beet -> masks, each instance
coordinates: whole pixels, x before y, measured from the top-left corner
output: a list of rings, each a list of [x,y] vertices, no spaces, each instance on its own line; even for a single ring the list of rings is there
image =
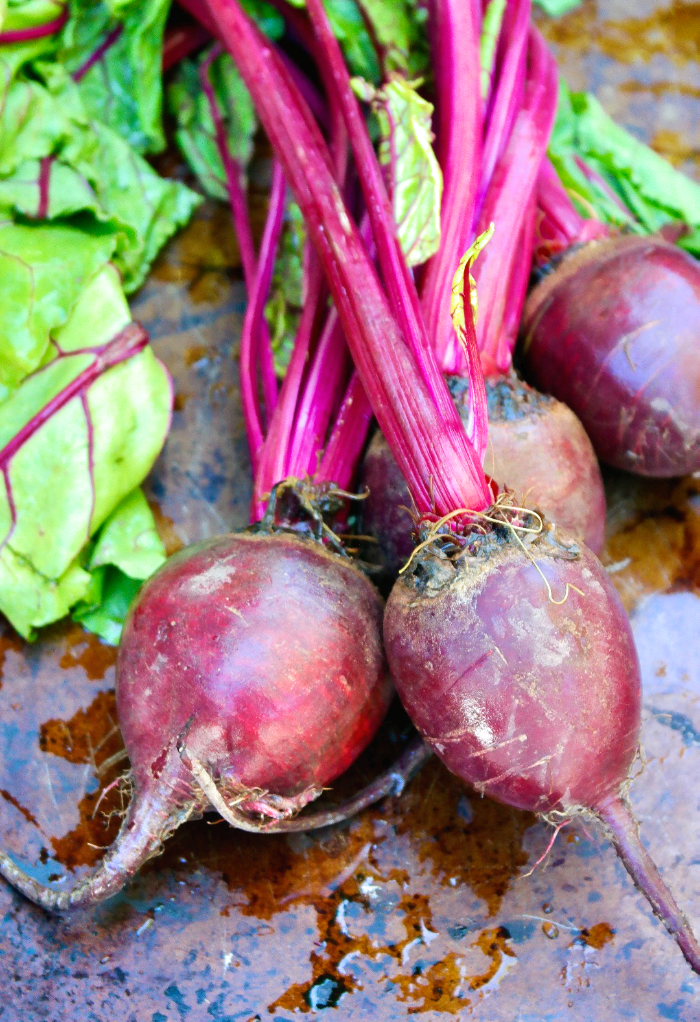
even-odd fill
[[[549,520],[556,522],[582,540],[597,554],[602,550],[605,530],[605,496],[599,466],[590,442],[578,419],[566,405],[536,391],[515,377],[511,376],[486,380],[489,418],[489,444],[485,457],[485,469],[501,487],[505,484],[521,500],[541,509]],[[363,505],[363,530],[377,539],[381,551],[380,560],[387,578],[393,580],[414,549],[411,539],[410,494],[382,433],[376,433],[369,446],[362,467],[362,485],[371,492]],[[469,417],[468,382],[461,377],[450,377],[450,388],[465,425]]]
[[[213,806],[234,823],[260,830],[259,816],[271,821],[293,815],[347,768],[373,737],[388,706],[391,690],[381,643],[382,602],[373,586],[353,563],[312,540],[281,532],[274,534],[245,532],[215,538],[176,554],[146,583],[127,619],[117,661],[117,709],[125,746],[131,761],[133,797],[116,841],[95,871],[73,887],[49,887],[38,883],[1,855],[0,872],[35,903],[57,911],[96,903],[115,894],[146,860],[159,852],[164,839],[183,822]]]
[[[460,544],[446,535],[419,551],[392,590],[385,614],[385,649],[398,691],[417,729],[451,771],[486,796],[560,822],[580,814],[596,815],[607,826],[624,863],[697,972],[700,968],[700,949],[689,926],[640,843],[637,828],[623,794],[639,740],[641,689],[639,666],[631,632],[622,604],[595,555],[550,526],[537,536],[523,534],[520,543],[506,526],[468,532]]]
[[[601,461],[642,475],[670,477],[700,470],[700,267],[690,255],[659,238],[624,237],[590,243],[567,257],[534,289],[526,305],[524,319],[526,373],[536,386],[569,405],[582,422]]]

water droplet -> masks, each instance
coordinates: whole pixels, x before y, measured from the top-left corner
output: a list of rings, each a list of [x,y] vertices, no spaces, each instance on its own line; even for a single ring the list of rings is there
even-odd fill
[[[551,903],[547,902],[545,902],[542,906],[542,911],[546,914],[551,914],[553,911],[553,907]]]
[[[552,923],[547,922],[543,924],[542,929],[546,937],[550,939],[556,939],[559,935],[559,929],[556,925]]]

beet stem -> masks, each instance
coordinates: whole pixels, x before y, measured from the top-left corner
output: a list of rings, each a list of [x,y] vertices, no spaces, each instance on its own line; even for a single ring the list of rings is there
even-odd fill
[[[641,843],[638,825],[627,803],[621,796],[594,810],[607,828],[617,852],[637,887],[647,898],[655,914],[664,924],[677,943],[692,969],[700,975],[700,946],[686,917],[679,907],[651,857]]]

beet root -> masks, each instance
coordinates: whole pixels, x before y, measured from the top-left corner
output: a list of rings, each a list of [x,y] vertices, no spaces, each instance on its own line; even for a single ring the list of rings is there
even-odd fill
[[[39,885],[3,854],[0,858],[0,872],[29,898],[47,909],[63,910],[92,904],[115,894],[146,860],[158,853],[165,838],[184,821],[213,807],[235,825],[261,830],[259,819],[272,823],[292,816],[349,766],[373,737],[386,711],[392,693],[381,642],[382,601],[373,586],[350,560],[333,553],[317,542],[283,533],[243,533],[215,538],[177,554],[145,584],[127,619],[117,662],[117,709],[125,746],[131,760],[132,800],[116,841],[94,872],[71,888]]]
[[[619,237],[589,244],[563,260],[531,293],[524,312],[524,353],[528,377],[539,388],[565,402],[581,420],[601,461],[643,475],[666,477],[687,474],[700,469],[700,267],[690,255],[659,238]]]
[[[596,556],[549,525],[539,536],[521,534],[519,543],[506,527],[481,536],[476,531],[454,544],[444,535],[418,552],[391,592],[385,613],[384,634],[387,657],[399,695],[418,730],[450,770],[481,793],[510,806],[542,814],[553,823],[587,812],[600,818],[609,829],[622,860],[695,969],[700,971],[700,949],[688,924],[638,840],[635,823],[622,794],[639,742],[641,687],[638,661],[625,611]]]
[[[596,553],[600,553],[604,540],[606,505],[600,469],[589,439],[580,422],[566,405],[540,393],[513,376],[486,380],[489,418],[489,443],[485,457],[485,470],[501,487],[506,486],[521,500],[542,510],[546,517],[572,533]],[[370,491],[363,507],[363,530],[377,539],[386,575],[392,582],[414,549],[411,539],[410,495],[385,439],[378,431],[369,445],[362,467],[362,485]],[[456,376],[447,380],[465,425],[469,417],[468,383]]]

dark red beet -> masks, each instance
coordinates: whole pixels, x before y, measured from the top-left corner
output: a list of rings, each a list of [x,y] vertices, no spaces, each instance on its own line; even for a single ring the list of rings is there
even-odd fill
[[[623,469],[645,475],[665,477],[690,473],[700,469],[700,267],[690,255],[658,238],[621,237],[589,244],[568,257],[532,291],[524,313],[524,350],[528,376],[536,386],[569,405],[583,423],[601,460]]]
[[[382,602],[373,586],[350,560],[330,552],[318,542],[284,533],[256,534],[250,532],[218,537],[175,555],[144,587],[127,619],[117,664],[117,703],[120,726],[132,766],[133,798],[116,841],[94,873],[72,888],[50,888],[30,879],[8,857],[0,855],[0,872],[27,896],[47,909],[62,910],[97,902],[116,893],[147,858],[159,852],[163,840],[186,819],[213,806],[235,825],[261,830],[256,814],[272,819],[293,815],[350,765],[377,731],[392,692],[381,644]]]
[[[639,741],[641,690],[639,666],[629,625],[620,601],[597,558],[584,547],[577,547],[550,526],[539,537],[521,535],[530,558],[506,527],[481,537],[473,531],[464,548],[429,545],[417,554],[407,572],[396,583],[387,604],[384,627],[385,648],[397,690],[419,732],[449,768],[478,791],[506,804],[563,820],[588,811],[604,821],[627,868],[679,944],[695,971],[700,970],[700,949],[689,926],[639,842],[636,826],[622,793]],[[533,563],[535,559],[551,591]]]
[[[600,469],[588,436],[576,417],[567,406],[538,392],[513,376],[486,380],[489,417],[489,443],[485,457],[485,470],[501,487],[505,485],[528,506],[540,508],[547,517],[578,537],[595,553],[601,553],[604,541],[606,504]],[[382,433],[376,433],[369,446],[362,466],[362,485],[371,491],[363,506],[363,530],[377,539],[381,552],[381,562],[389,579],[393,581],[414,548],[410,538],[411,518],[405,509],[411,506],[409,492]],[[469,414],[468,383],[455,376],[448,381],[465,425]]]

